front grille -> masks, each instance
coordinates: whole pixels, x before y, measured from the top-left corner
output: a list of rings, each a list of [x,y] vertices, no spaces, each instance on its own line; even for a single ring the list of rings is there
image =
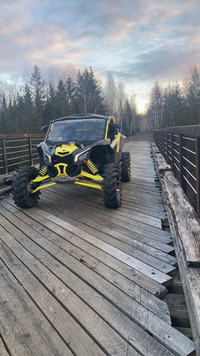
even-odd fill
[[[52,162],[54,165],[59,163],[72,164],[73,160],[73,158],[71,154],[67,155],[62,157],[57,155],[53,155],[52,160]]]

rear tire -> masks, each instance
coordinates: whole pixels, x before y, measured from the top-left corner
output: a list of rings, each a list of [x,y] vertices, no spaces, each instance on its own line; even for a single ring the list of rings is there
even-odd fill
[[[119,207],[121,204],[121,181],[120,170],[120,166],[119,166],[115,164],[112,163],[104,165],[103,175],[103,179],[104,177],[103,183],[104,203],[105,207],[112,209]]]
[[[131,170],[130,157],[130,153],[128,152],[122,152],[121,165],[121,178],[122,182],[127,182],[131,180]]]
[[[35,194],[30,192],[35,189],[39,184],[40,183],[33,183],[33,185],[31,185],[30,181],[36,178],[38,174],[38,173],[37,169],[33,166],[29,166],[31,167],[23,167],[19,169],[16,173],[14,177],[13,184],[13,199],[15,203],[18,207],[25,208],[31,208],[37,205],[39,197],[40,192],[38,190]]]

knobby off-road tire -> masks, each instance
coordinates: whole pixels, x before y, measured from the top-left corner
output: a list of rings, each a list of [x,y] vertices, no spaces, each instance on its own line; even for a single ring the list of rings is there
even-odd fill
[[[122,182],[127,182],[131,180],[131,170],[130,157],[130,153],[128,152],[122,152],[121,165],[121,178]]]
[[[13,199],[15,203],[18,207],[25,208],[31,208],[36,205],[37,205],[39,197],[40,192],[38,191],[35,193],[31,193],[31,190],[33,190],[40,184],[35,184],[31,185],[30,181],[37,177],[38,173],[36,168],[32,166],[28,167],[23,167],[19,169],[16,173],[14,177],[13,184]]]
[[[120,168],[118,165],[111,163],[112,164],[108,164],[104,165],[103,178],[104,178],[103,182],[103,186],[104,202],[105,207],[113,209],[119,207],[121,204],[121,183]]]

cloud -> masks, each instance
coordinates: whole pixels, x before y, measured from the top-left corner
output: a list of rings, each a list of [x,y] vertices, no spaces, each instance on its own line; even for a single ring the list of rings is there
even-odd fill
[[[170,0],[166,1],[152,0],[95,0],[1,0],[0,25],[0,74],[22,72],[26,66],[30,67],[36,64],[40,67],[55,65],[62,67],[66,63],[71,63],[77,66],[86,67],[92,66],[94,70],[102,77],[108,71],[112,72],[116,80],[123,80],[130,87],[145,88],[156,80],[163,81],[181,80],[189,65],[200,63],[200,5],[199,0]]]

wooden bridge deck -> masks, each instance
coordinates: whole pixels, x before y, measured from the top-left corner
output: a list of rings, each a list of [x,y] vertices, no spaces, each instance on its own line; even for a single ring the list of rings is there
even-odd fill
[[[70,185],[58,185],[42,192],[38,207],[32,209],[22,210],[13,205],[11,197],[0,200],[0,355],[24,356],[43,355],[77,355],[81,356],[114,355],[123,356],[146,355],[190,355],[194,349],[193,342],[171,326],[170,314],[166,303],[158,298],[166,293],[166,287],[171,281],[173,272],[176,267],[176,259],[172,254],[171,237],[169,233],[162,230],[162,221],[166,216],[160,188],[156,182],[157,178],[150,150],[150,140],[138,139],[126,143],[126,148],[132,153],[132,181],[123,185],[123,205],[117,210],[108,210],[103,207],[101,192],[82,187]]]

